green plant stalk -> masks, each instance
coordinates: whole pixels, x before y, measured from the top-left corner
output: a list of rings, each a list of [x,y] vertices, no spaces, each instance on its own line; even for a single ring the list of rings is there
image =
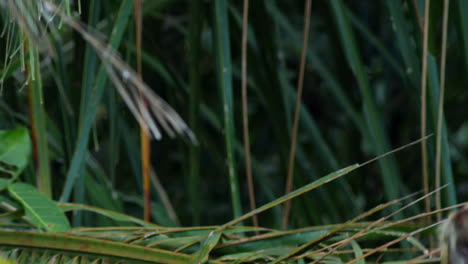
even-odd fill
[[[217,78],[217,84],[220,90],[223,111],[225,141],[227,158],[229,180],[233,212],[233,216],[236,218],[242,215],[242,212],[240,200],[238,180],[236,172],[234,141],[235,141],[234,126],[233,100],[232,87],[232,70],[229,39],[229,30],[227,8],[226,0],[215,0],[212,6],[214,19],[213,24],[214,36],[213,42],[215,49],[216,70]]]
[[[173,264],[188,263],[190,259],[190,255],[182,254],[160,249],[150,248],[122,243],[91,238],[87,238],[61,234],[57,233],[45,233],[18,231],[0,230],[0,245],[9,245],[19,247],[27,247],[40,248],[46,250],[57,250],[63,252],[73,253],[96,254],[103,257],[113,257],[121,259],[152,262]],[[208,263],[221,263],[219,262],[211,261]]]
[[[300,110],[304,79],[304,75],[306,64],[307,49],[309,33],[310,20],[311,4],[311,0],[307,0],[305,5],[304,18],[304,24],[303,37],[300,60],[299,76],[297,86],[297,93],[296,97],[294,117],[290,148],[289,156],[288,169],[285,192],[288,193],[292,190],[293,186],[295,159],[297,143],[298,132],[299,124]],[[289,200],[285,205],[284,210],[284,214],[282,224],[282,228],[286,229],[288,225],[290,209],[291,209],[291,203]]]
[[[141,156],[141,160],[143,188],[143,192],[144,208],[143,217],[145,221],[151,221],[151,195],[150,176],[151,164],[150,160],[151,156],[151,145],[149,131],[146,124],[140,124],[140,138]],[[141,0],[134,0],[134,14],[135,32],[136,38],[135,42],[136,46],[136,55],[137,73],[140,80],[142,80],[142,63],[141,59],[142,43],[142,5]],[[146,101],[141,94],[139,94],[142,105],[141,107],[146,110],[148,107]]]
[[[82,109],[86,109],[80,112],[80,121],[78,138],[73,157],[66,179],[65,185],[60,200],[62,202],[68,202],[72,188],[84,164],[87,146],[91,130],[97,109],[102,97],[107,80],[107,73],[104,65],[101,65],[95,83],[92,96],[89,97],[89,102],[86,104],[82,103]],[[109,44],[114,49],[116,49],[120,43],[124,32],[125,32],[127,23],[132,10],[133,1],[129,0],[125,0],[121,3],[119,12],[114,25]]]
[[[200,67],[201,39],[200,39],[203,22],[203,15],[202,0],[190,0],[189,13],[188,50],[189,78],[190,82],[189,115],[189,124],[194,134],[198,136],[199,135],[200,117],[200,92],[201,88]],[[189,170],[188,191],[193,210],[192,217],[192,225],[200,225],[200,145],[191,144],[189,147]]]
[[[35,162],[37,185],[40,191],[48,197],[52,197],[52,191],[49,158],[49,152],[47,136],[46,119],[46,115],[43,104],[44,104],[42,92],[42,83],[39,62],[39,56],[37,47],[31,45],[31,41],[25,41],[25,47],[28,51],[29,59],[29,67],[26,69],[29,73],[28,82],[28,87],[30,110],[31,126],[34,149],[33,153]]]
[[[428,46],[428,34],[429,18],[430,0],[427,0],[425,6],[424,17],[423,40],[422,62],[421,83],[421,123],[421,137],[425,137],[426,133],[427,119],[427,79],[427,68]],[[422,171],[423,185],[424,193],[427,194],[429,190],[429,181],[427,159],[427,142],[423,141],[421,144],[421,153]],[[428,212],[430,211],[430,201],[428,197],[425,202],[425,211]]]

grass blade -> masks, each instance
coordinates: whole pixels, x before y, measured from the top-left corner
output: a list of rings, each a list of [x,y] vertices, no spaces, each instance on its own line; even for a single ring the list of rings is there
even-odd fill
[[[195,264],[206,263],[208,259],[209,255],[209,254],[218,243],[223,233],[219,232],[211,232],[206,239],[202,242],[200,250],[195,253],[192,258],[190,262],[190,264]]]
[[[443,115],[443,109],[445,89],[445,79],[446,57],[447,33],[448,27],[447,29],[448,20],[449,2],[448,0],[444,0],[443,26],[442,41],[442,51],[440,66],[440,83],[439,87],[440,89],[438,106],[437,125],[437,134],[436,151],[435,182],[436,180],[435,188],[440,188],[441,182],[440,176],[441,156],[442,123]],[[439,191],[436,195],[436,209],[441,209],[441,196]],[[441,221],[442,215],[437,213],[437,221]]]
[[[341,43],[345,53],[347,62],[356,77],[358,85],[360,89],[363,102],[364,115],[366,119],[368,134],[373,145],[375,154],[377,155],[385,153],[389,146],[389,142],[386,134],[381,125],[381,119],[371,92],[369,81],[362,62],[357,46],[353,32],[345,12],[343,1],[339,0],[331,0],[329,3],[334,14],[340,36]],[[387,199],[394,200],[400,196],[400,188],[401,184],[396,163],[393,159],[381,159],[378,161],[380,169],[385,192]]]
[[[200,135],[200,115],[201,75],[200,71],[201,45],[201,36],[203,24],[203,14],[204,14],[201,0],[190,0],[189,9],[189,17],[188,46],[189,80],[190,84],[189,121],[190,126],[195,135]],[[193,212],[192,217],[192,224],[196,225],[200,224],[200,168],[200,145],[189,145],[189,168],[188,191]]]
[[[220,90],[223,112],[224,126],[225,142],[229,180],[233,212],[233,216],[236,218],[242,215],[242,210],[240,200],[240,193],[236,169],[234,143],[235,139],[234,128],[233,96],[232,87],[232,70],[229,39],[229,30],[227,8],[227,0],[217,0],[212,3],[214,20],[213,23],[213,43],[215,47],[215,52],[217,83]]]
[[[79,176],[78,174],[81,170],[85,160],[86,150],[88,142],[96,111],[104,90],[107,79],[107,75],[105,66],[101,66],[98,72],[93,91],[93,96],[89,96],[89,102],[81,107],[86,110],[81,111],[80,118],[79,132],[77,142],[70,167],[68,171],[64,188],[61,196],[60,201],[67,202],[69,199],[74,182]],[[120,43],[128,21],[132,8],[132,0],[124,0],[121,4],[119,14],[114,25],[112,36],[110,40],[110,46],[115,49]]]
[[[4,245],[19,246],[26,246],[44,250],[59,250],[63,252],[75,253],[92,253],[101,256],[114,257],[120,260],[125,259],[131,261],[143,261],[160,263],[177,264],[188,263],[190,256],[185,254],[177,253],[165,250],[144,247],[109,241],[104,241],[100,239],[87,238],[69,235],[46,233],[0,230],[0,244]],[[211,261],[208,263],[221,263]]]

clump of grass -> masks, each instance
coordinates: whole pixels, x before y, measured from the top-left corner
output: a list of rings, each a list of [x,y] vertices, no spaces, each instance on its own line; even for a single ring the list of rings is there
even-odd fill
[[[19,262],[41,255],[44,261],[113,260],[125,258],[133,261],[188,262],[265,262],[360,263],[378,261],[380,253],[386,261],[397,260],[426,261],[438,251],[429,243],[442,219],[442,213],[458,206],[457,201],[467,199],[461,187],[466,175],[466,122],[458,111],[466,99],[464,69],[468,26],[462,11],[448,18],[448,3],[393,1],[365,5],[340,1],[295,3],[276,1],[192,1],[186,6],[174,1],[85,1],[82,7],[71,1],[39,1],[9,0],[1,2],[3,66],[1,70],[0,129],[11,129],[20,125],[29,127],[33,160],[21,175],[19,181],[34,185],[49,198],[78,204],[58,204],[64,211],[72,210],[70,235],[22,232],[21,228],[37,229],[33,218],[21,211],[31,212],[26,199],[2,195],[4,225],[16,231],[0,229],[4,255]],[[394,155],[390,150],[413,140],[420,136],[421,152],[413,150]],[[1,143],[0,148],[1,171],[9,174],[14,163]],[[384,155],[375,166],[346,165]],[[406,195],[423,188],[424,194],[413,202]],[[161,140],[163,132],[175,139],[148,141],[148,135]],[[128,216],[140,216],[144,210],[145,220],[152,219],[157,225]],[[60,241],[68,246],[62,249],[51,241]],[[92,245],[95,251],[80,251],[86,245]],[[435,202],[431,201],[431,189],[435,189]],[[358,169],[351,177],[340,177]],[[466,10],[461,0],[458,10]],[[434,132],[435,140],[425,140]],[[415,204],[425,198],[425,205]]]

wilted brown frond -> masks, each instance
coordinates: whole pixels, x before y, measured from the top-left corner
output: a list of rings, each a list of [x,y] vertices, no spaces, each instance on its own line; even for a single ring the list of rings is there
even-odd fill
[[[138,77],[136,72],[121,59],[117,52],[88,30],[85,24],[69,15],[51,1],[47,0],[38,1],[33,4],[29,1],[22,1],[8,0],[6,4],[14,20],[27,35],[31,38],[38,41],[42,41],[46,39],[46,33],[47,29],[56,30],[51,23],[56,17],[79,33],[96,51],[107,71],[112,82],[123,100],[142,127],[149,131],[154,138],[159,139],[162,137],[160,127],[171,137],[178,135],[183,135],[187,137],[194,143],[196,143],[196,138],[186,124],[173,108],[169,105],[142,81]],[[143,107],[145,100],[149,107]]]

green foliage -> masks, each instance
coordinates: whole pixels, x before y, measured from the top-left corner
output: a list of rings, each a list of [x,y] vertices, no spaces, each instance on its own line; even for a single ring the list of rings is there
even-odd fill
[[[40,229],[51,231],[65,231],[70,229],[70,225],[65,215],[56,204],[47,197],[40,193],[35,187],[28,184],[20,183],[14,183],[8,186],[8,193],[22,205],[25,211],[25,215],[30,218],[33,225]]]
[[[135,1],[94,0],[88,1],[12,0],[0,2],[2,33],[0,45],[0,129],[0,163],[0,225],[17,231],[0,229],[1,255],[19,262],[101,262],[111,261],[178,263],[214,261],[231,263],[252,262],[342,263],[363,257],[357,263],[374,262],[378,257],[365,255],[384,243],[404,238],[408,241],[386,251],[383,260],[408,259],[424,252],[435,229],[425,219],[434,213],[422,214],[424,205],[415,204],[395,216],[401,223],[386,219],[373,226],[374,221],[404,206],[398,198],[422,189],[421,150],[415,147],[378,159],[377,164],[357,165],[420,138],[422,55],[423,38],[420,26],[425,1],[394,0],[364,2],[335,0],[313,1],[295,164],[294,192],[284,194],[287,170],[303,31],[304,1],[250,0],[249,22],[247,35],[248,103],[253,175],[258,208],[249,212],[244,148],[242,143],[241,70],[242,1],[215,0],[143,1],[142,82],[133,69],[136,61],[135,28],[132,12]],[[441,136],[441,165],[443,207],[447,208],[467,199],[466,184],[468,173],[468,125],[463,110],[467,101],[468,29],[466,1],[458,0],[451,5],[449,17],[444,111],[441,134],[428,139],[429,185],[435,187],[436,136]],[[431,1],[428,45],[427,134],[436,133],[440,90],[442,2]],[[151,142],[153,224],[140,220],[143,211],[139,125],[144,123],[155,139]],[[283,217],[281,204],[290,200],[292,204],[290,230],[278,230]],[[331,245],[356,235],[341,248],[332,249]],[[258,215],[260,227],[248,227],[253,215]],[[416,222],[405,223],[415,215]],[[423,232],[417,239],[411,236]]]
[[[6,179],[11,181],[15,180],[26,167],[30,160],[31,154],[31,144],[29,136],[27,129],[23,127],[18,128],[13,130],[0,130],[0,169],[2,177],[2,182],[5,182]]]

